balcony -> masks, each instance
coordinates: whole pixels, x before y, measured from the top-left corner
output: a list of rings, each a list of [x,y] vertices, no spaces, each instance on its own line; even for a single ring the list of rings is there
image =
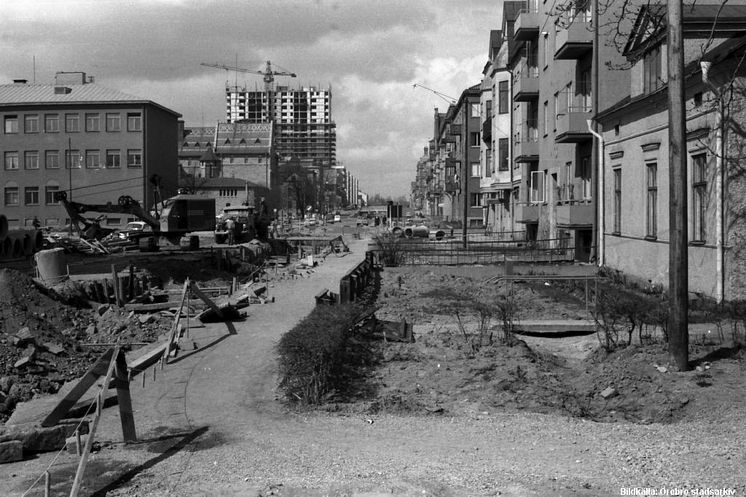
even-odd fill
[[[524,60],[515,69],[513,80],[513,96],[514,100],[519,102],[524,101],[536,100],[539,96],[539,72],[538,67],[530,65]]]
[[[539,160],[539,154],[538,129],[534,121],[522,125],[514,135],[514,147],[513,154],[515,162],[530,162]]]
[[[578,15],[566,29],[558,29],[556,33],[556,50],[554,55],[554,59],[563,60],[575,60],[580,58],[593,49],[593,36],[590,21],[586,21],[584,17]]]
[[[514,25],[514,39],[517,41],[529,41],[538,37],[541,24],[541,18],[536,5],[531,5],[537,2],[534,0],[528,0],[528,7],[523,9],[518,16]]]
[[[558,101],[559,105],[557,109],[555,131],[555,143],[580,143],[591,139],[592,135],[588,129],[587,120],[592,118],[591,96],[588,90],[589,86],[588,82],[580,81],[577,86],[582,90],[578,95],[574,94],[572,90],[563,90],[558,96]]]
[[[571,110],[568,112],[557,114],[556,125],[555,143],[581,143],[586,141],[592,139],[592,135],[588,129],[587,120],[593,116],[590,110],[585,111],[579,110]]]
[[[515,205],[515,221],[519,223],[538,223],[539,217],[539,204],[532,204],[520,203]]]
[[[556,206],[556,216],[557,226],[561,228],[584,228],[591,227],[594,221],[594,205],[589,201],[580,201],[573,203],[569,203]]]

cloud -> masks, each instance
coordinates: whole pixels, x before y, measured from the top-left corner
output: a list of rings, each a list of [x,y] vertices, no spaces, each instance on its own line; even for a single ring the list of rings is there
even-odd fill
[[[262,77],[257,74],[228,72],[199,65],[205,61],[260,71],[266,60],[299,76],[294,79],[277,77],[279,84],[333,87],[333,116],[338,128],[338,157],[360,180],[361,188],[370,192],[406,194],[413,179],[417,159],[432,132],[433,107],[445,110],[448,104],[434,94],[411,85],[416,82],[457,98],[463,89],[479,82],[486,58],[490,29],[500,28],[500,6],[491,0],[471,0],[454,4],[451,0],[273,0],[126,0],[4,0],[0,50],[4,55],[0,78],[7,82],[14,78],[36,78],[36,82],[51,82],[56,71],[83,71],[95,76],[97,83],[158,102],[182,114],[187,125],[209,124],[225,119],[224,87],[226,83],[262,87]]]

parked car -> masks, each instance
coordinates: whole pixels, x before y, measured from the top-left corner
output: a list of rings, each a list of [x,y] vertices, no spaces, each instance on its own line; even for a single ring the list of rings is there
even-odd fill
[[[125,227],[117,232],[117,238],[124,240],[132,240],[138,237],[138,235],[150,232],[152,232],[152,227],[146,223],[142,221],[134,221],[126,224]]]
[[[337,223],[341,222],[341,215],[339,214],[335,214],[333,220],[333,222]]]

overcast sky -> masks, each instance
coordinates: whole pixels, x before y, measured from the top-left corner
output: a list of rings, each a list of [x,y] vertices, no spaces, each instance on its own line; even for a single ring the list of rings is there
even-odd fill
[[[56,71],[83,71],[96,77],[96,83],[160,103],[182,114],[187,126],[211,125],[225,119],[224,87],[227,80],[234,85],[236,74],[199,65],[204,61],[261,70],[265,60],[299,75],[294,79],[276,77],[276,84],[332,86],[332,116],[337,125],[337,159],[357,176],[364,191],[386,195],[407,195],[415,173],[416,162],[432,132],[433,108],[446,109],[448,103],[431,93],[411,86],[416,82],[457,98],[465,87],[478,83],[488,55],[489,30],[500,28],[501,6],[496,0],[174,0],[3,0],[3,25],[0,31],[1,81],[7,83],[16,77],[51,84]],[[262,76],[238,75],[238,84],[262,87]]]

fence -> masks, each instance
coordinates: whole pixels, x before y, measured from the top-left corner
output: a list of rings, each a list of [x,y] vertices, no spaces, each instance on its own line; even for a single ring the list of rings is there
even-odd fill
[[[530,241],[522,240],[490,240],[468,241],[465,248],[461,240],[436,241],[411,239],[399,239],[392,243],[386,243],[384,248],[380,243],[376,251],[381,260],[387,260],[385,251],[395,251],[398,263],[404,265],[448,265],[471,264],[492,264],[510,261],[515,262],[556,262],[575,261],[575,248],[567,238]]]

